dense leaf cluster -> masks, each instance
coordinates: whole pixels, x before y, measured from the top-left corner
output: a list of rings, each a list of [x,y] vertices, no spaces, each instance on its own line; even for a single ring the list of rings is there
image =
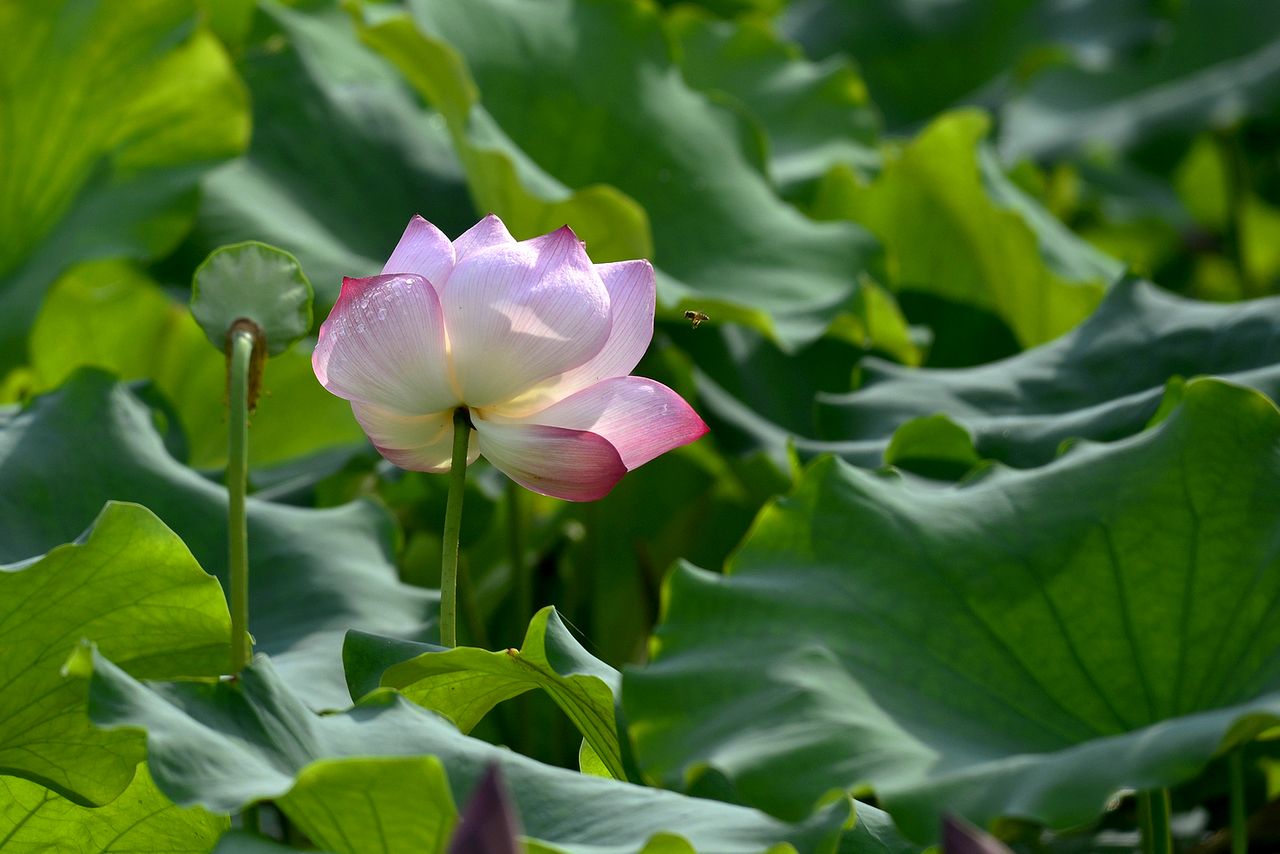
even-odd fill
[[[498,767],[527,851],[589,854],[921,852],[955,813],[1031,851],[1133,850],[1139,836],[1132,792],[1171,789],[1181,842],[1196,844],[1228,825],[1226,754],[1243,770],[1248,811],[1275,810],[1280,706],[1280,212],[1280,6],[1258,0],[965,0],[481,0],[351,4],[268,0],[0,1],[0,744],[0,851],[447,852],[470,794]],[[237,311],[200,292],[203,272],[249,285],[282,254],[199,268],[217,246],[262,240],[295,255],[314,287],[318,324],[346,276],[374,275],[414,212],[455,235],[492,210],[522,239],[570,223],[596,262],[647,256],[658,270],[658,335],[638,371],[678,389],[712,425],[712,436],[631,472],[604,501],[581,506],[516,492],[482,462],[471,471],[464,515],[461,648],[437,646],[443,478],[394,470],[367,444],[348,407],[314,381],[307,338],[268,361],[251,433],[248,516],[254,664],[228,679],[225,363],[196,320]],[[267,300],[257,321],[283,330],[272,345],[315,330]]]

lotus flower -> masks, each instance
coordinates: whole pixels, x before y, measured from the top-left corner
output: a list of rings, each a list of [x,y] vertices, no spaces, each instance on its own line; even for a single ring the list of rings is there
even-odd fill
[[[453,242],[427,220],[415,215],[379,276],[344,280],[339,299],[321,328],[313,357],[314,372],[325,389],[351,402],[355,417],[380,453],[395,465],[411,470],[442,472],[450,468],[454,410],[465,406],[473,426],[468,463],[481,455],[516,482],[536,492],[577,502],[602,498],[628,470],[704,435],[707,426],[681,397],[658,381],[629,375],[651,342],[655,301],[655,275],[644,259],[594,265],[569,227],[527,241],[515,242],[499,218],[490,214]]]

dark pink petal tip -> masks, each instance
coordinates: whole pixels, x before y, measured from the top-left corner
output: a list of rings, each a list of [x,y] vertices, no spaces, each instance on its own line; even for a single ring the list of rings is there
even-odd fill
[[[476,426],[481,452],[494,466],[523,487],[540,494],[575,502],[595,501],[607,495],[627,471],[617,448],[602,436],[588,431],[525,423],[498,423],[477,420]]]

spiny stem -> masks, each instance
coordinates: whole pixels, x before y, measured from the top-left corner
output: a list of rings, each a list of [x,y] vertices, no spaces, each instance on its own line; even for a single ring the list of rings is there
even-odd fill
[[[458,407],[453,414],[454,436],[448,495],[443,533],[440,616],[441,645],[452,648],[456,646],[458,562],[461,519],[464,494],[469,435],[472,427],[466,407]]]
[[[247,461],[250,365],[256,341],[250,329],[237,327],[230,333],[228,343],[229,448],[226,478],[229,512],[229,550],[231,625],[231,673],[237,674],[247,665],[250,647],[248,629],[249,596],[247,526],[245,504],[248,465]]]
[[[1230,789],[1231,850],[1233,854],[1247,854],[1249,844],[1248,839],[1245,776],[1243,758],[1244,746],[1240,745],[1228,753],[1228,762]]]

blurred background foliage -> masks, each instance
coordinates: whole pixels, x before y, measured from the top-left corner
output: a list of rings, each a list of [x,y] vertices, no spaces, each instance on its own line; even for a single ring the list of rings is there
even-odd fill
[[[582,506],[512,492],[482,463],[470,483],[464,520],[463,642],[494,649],[520,645],[532,607],[553,603],[588,651],[614,667],[645,661],[664,577],[676,559],[721,568],[767,500],[791,488],[800,464],[823,451],[868,469],[890,463],[931,478],[954,481],[990,459],[1030,468],[1052,459],[1064,439],[1132,436],[1157,415],[1170,380],[1210,371],[1276,395],[1274,303],[1226,305],[1280,291],[1280,4],[1259,0],[500,0],[373,2],[5,0],[0,5],[0,359],[1,425],[37,394],[42,418],[76,440],[29,434],[30,460],[74,476],[101,465],[138,495],[196,520],[224,458],[223,365],[184,308],[194,267],[219,244],[261,239],[294,253],[316,287],[318,325],[345,276],[375,274],[414,212],[455,235],[492,210],[522,239],[570,223],[596,261],[649,256],[659,271],[659,316],[654,345],[637,371],[676,387],[712,425],[711,437],[632,472],[606,500]],[[335,598],[365,596],[363,570],[390,560],[406,585],[437,585],[444,479],[390,468],[366,444],[346,405],[313,382],[308,342],[270,363],[252,433],[252,483],[274,525],[326,525],[304,508],[342,515],[366,545],[315,550]],[[422,638],[431,634],[431,595],[404,599],[383,588],[361,608],[330,610],[312,630],[261,628],[259,642],[290,660],[321,706],[341,699],[341,675],[318,659],[334,656],[340,627]],[[532,725],[500,712],[477,730],[543,760],[576,767],[578,736],[547,699],[522,699]],[[84,500],[48,503],[57,530],[10,542],[14,560],[76,536],[111,492],[97,474],[76,487]],[[295,560],[289,572],[262,572],[255,615],[279,605],[313,573]],[[132,382],[128,402],[103,374],[76,373],[90,365]],[[214,543],[191,545],[209,570],[221,565]],[[36,511],[13,505],[5,527],[27,525]],[[516,513],[525,532],[515,555],[505,534]],[[34,481],[8,467],[0,475],[6,489]],[[688,308],[711,316],[695,330],[681,316]],[[152,474],[141,480],[118,461],[128,458]]]

